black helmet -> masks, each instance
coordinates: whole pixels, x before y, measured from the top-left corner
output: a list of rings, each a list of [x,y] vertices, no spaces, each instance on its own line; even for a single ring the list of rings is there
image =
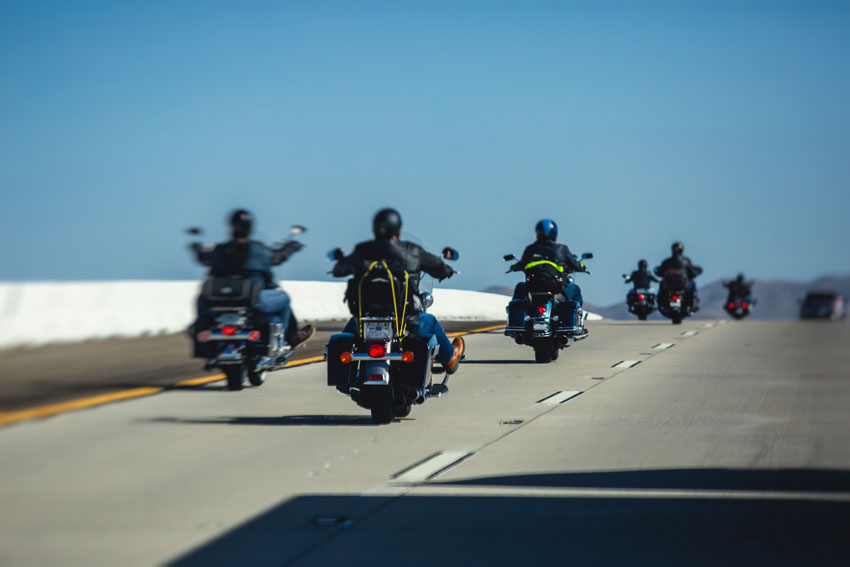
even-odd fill
[[[549,240],[555,241],[557,239],[558,229],[556,223],[550,219],[542,219],[537,224],[535,228],[536,236],[538,241]]]
[[[646,270],[648,266],[648,261],[644,259],[640,259],[638,263],[638,269],[641,270]]]
[[[390,208],[386,208],[379,211],[375,216],[373,222],[373,233],[377,239],[388,239],[399,236],[401,231],[402,223],[401,217],[397,210]]]
[[[744,274],[743,273],[739,273],[737,276],[736,280],[739,282],[743,282],[745,278]]]
[[[678,241],[677,241],[672,244],[672,252],[674,255],[678,255],[683,253],[684,251],[684,247],[682,243]]]
[[[231,215],[229,221],[231,232],[233,238],[246,238],[251,234],[253,226],[253,216],[249,211],[242,209],[236,209]]]

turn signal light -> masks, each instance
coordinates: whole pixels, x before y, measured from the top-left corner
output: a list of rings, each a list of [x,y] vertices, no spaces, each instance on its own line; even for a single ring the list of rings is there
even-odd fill
[[[386,347],[382,344],[377,343],[369,345],[368,353],[370,357],[377,358],[385,356],[386,352]]]
[[[730,309],[734,308],[734,302],[729,302],[728,307]]]
[[[202,331],[197,334],[197,338],[199,342],[204,342],[208,341],[211,337],[211,332],[209,331]]]
[[[745,310],[748,306],[748,302],[743,302],[742,306]]]
[[[402,354],[402,362],[407,363],[413,362],[414,358],[414,353],[411,351],[404,351]]]
[[[351,352],[344,352],[340,354],[340,362],[344,364],[348,364],[352,362],[353,358],[353,356]]]
[[[249,333],[248,337],[250,341],[256,341],[260,340],[261,336],[261,335],[260,331],[254,330]]]
[[[221,332],[226,336],[231,336],[236,334],[237,330],[236,326],[231,325],[227,325],[223,327],[222,326]]]

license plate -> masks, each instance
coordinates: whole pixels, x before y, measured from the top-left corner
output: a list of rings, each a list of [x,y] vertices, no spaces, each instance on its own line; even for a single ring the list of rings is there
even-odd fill
[[[536,331],[543,331],[548,330],[548,324],[544,322],[540,322],[542,323],[534,323],[532,328]]]
[[[676,308],[680,308],[681,306],[681,301],[677,300],[678,301],[671,301],[670,306]]]
[[[364,325],[364,340],[392,340],[392,325],[389,323],[368,323]]]

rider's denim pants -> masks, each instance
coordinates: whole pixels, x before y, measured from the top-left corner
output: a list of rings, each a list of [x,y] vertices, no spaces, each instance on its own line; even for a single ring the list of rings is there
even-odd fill
[[[410,329],[417,336],[430,339],[435,338],[440,347],[439,352],[435,360],[440,363],[448,362],[454,354],[454,348],[451,341],[447,336],[443,328],[434,316],[426,312],[421,312],[419,318],[419,325],[415,328]],[[343,333],[350,333],[357,336],[358,332],[357,325],[355,319],[351,318],[344,328]]]

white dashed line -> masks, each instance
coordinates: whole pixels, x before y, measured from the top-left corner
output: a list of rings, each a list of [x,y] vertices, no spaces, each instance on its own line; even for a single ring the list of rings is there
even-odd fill
[[[652,349],[657,350],[662,350],[670,348],[676,345],[674,344],[676,343],[662,343],[656,345],[652,347]]]
[[[640,360],[624,360],[612,366],[612,368],[624,369],[633,367],[641,362]]]
[[[698,332],[698,331],[691,330],[682,333],[682,336],[689,337],[694,336],[699,333]]]
[[[580,390],[570,390],[564,391],[557,392],[537,402],[537,404],[552,405],[559,405],[577,396],[583,392]]]
[[[472,454],[470,451],[446,451],[434,455],[426,460],[398,473],[392,477],[392,481],[400,483],[418,483],[434,477],[463,460]]]

